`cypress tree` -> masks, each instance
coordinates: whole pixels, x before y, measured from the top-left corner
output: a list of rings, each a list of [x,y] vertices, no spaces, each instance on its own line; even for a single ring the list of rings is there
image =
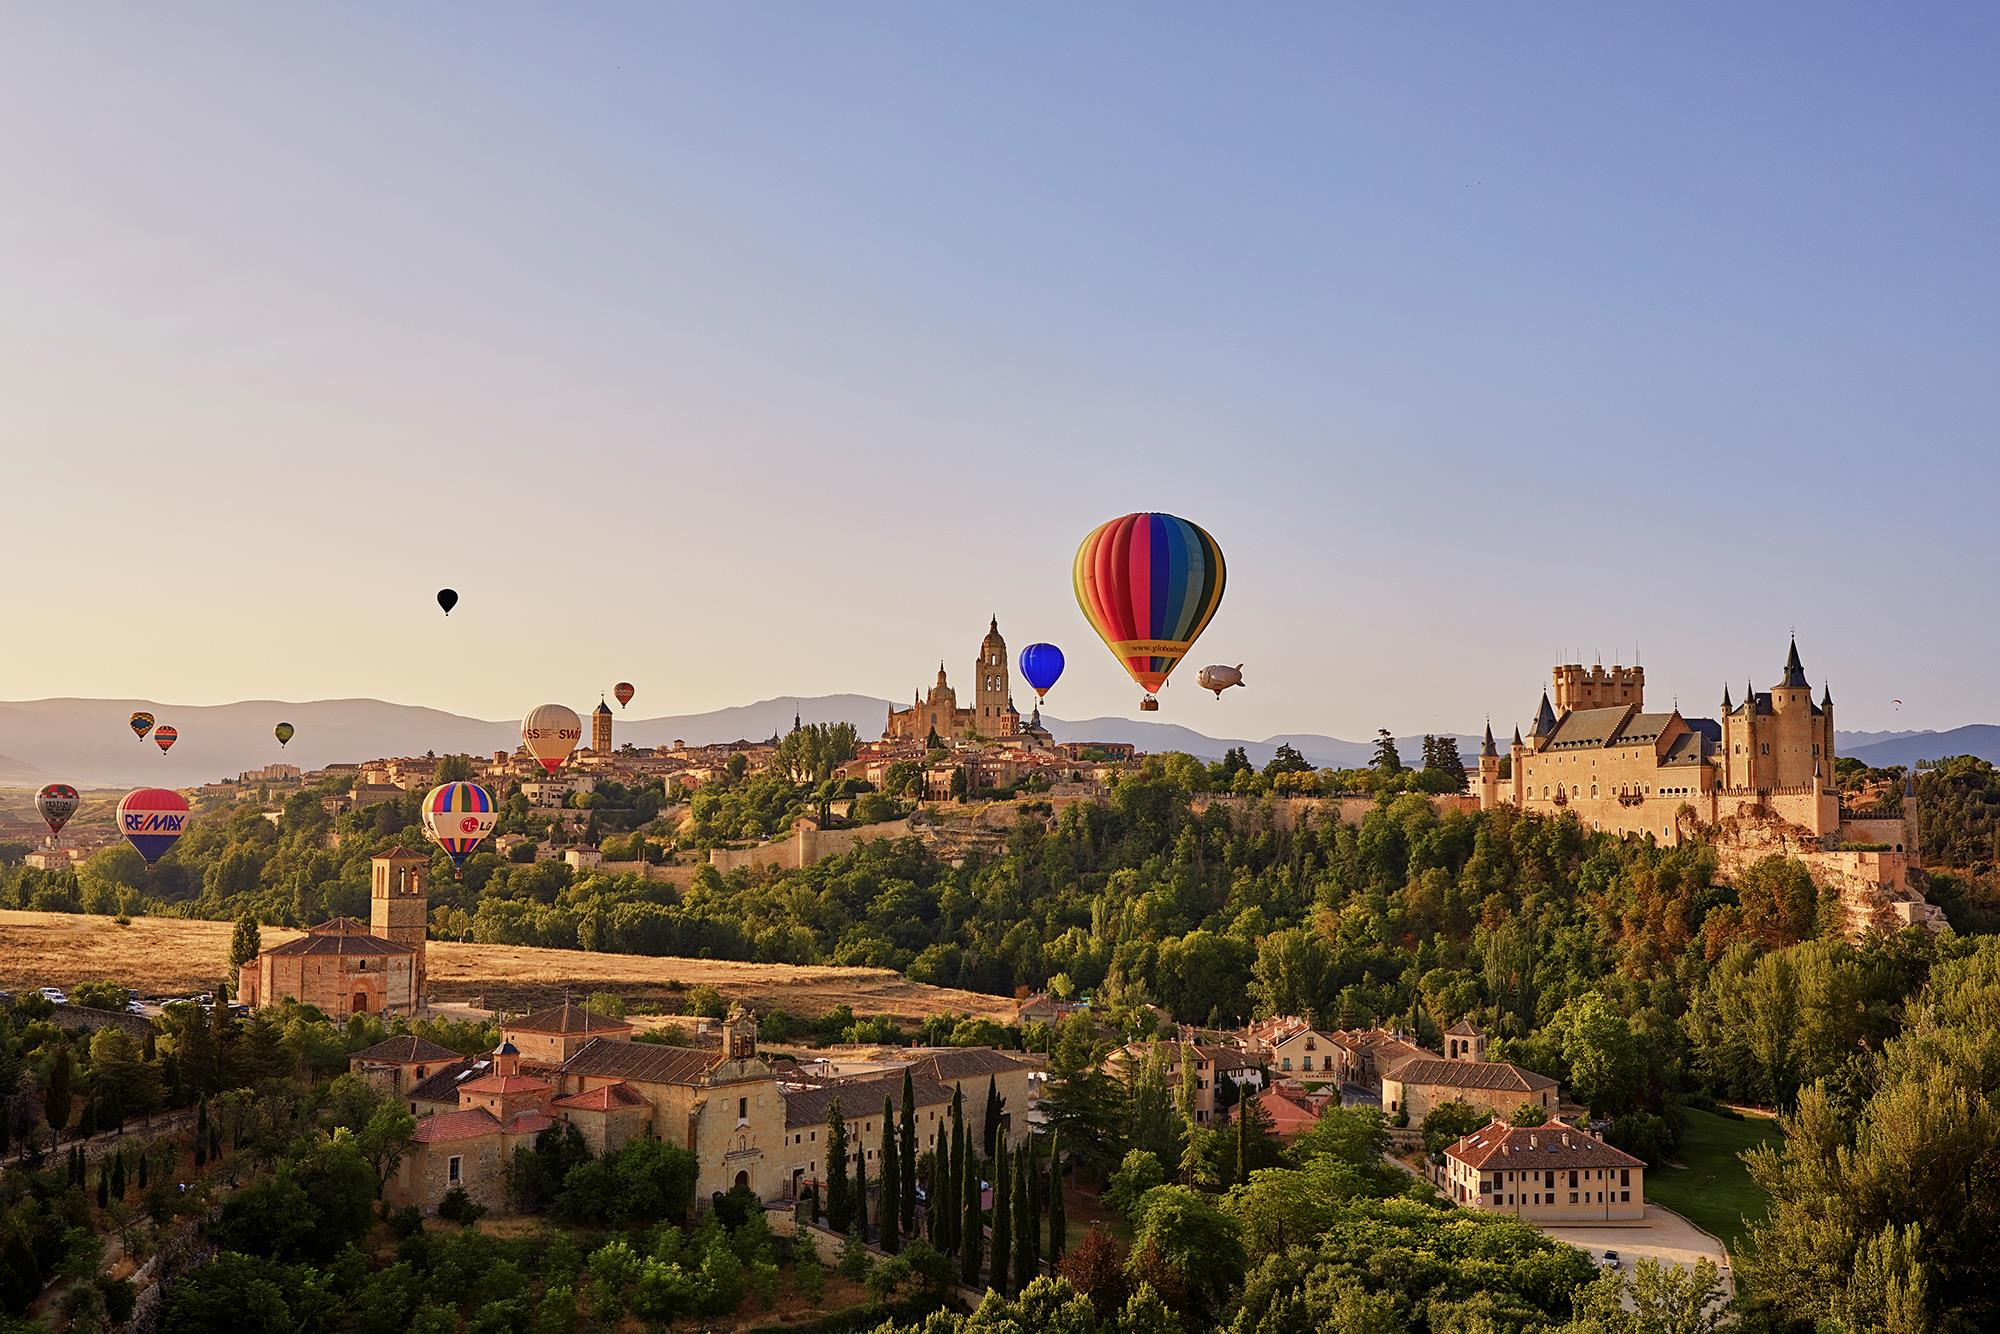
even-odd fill
[[[986,1097],[982,1126],[982,1145],[984,1157],[990,1161],[996,1156],[996,1142],[999,1135],[1001,1118],[1004,1108],[1004,1101],[998,1093],[995,1076],[989,1074],[989,1084]]]
[[[1031,1140],[1026,1142],[1015,1160],[1012,1211],[1015,1235],[1013,1246],[1013,1286],[1016,1293],[1024,1290],[1037,1274],[1037,1260],[1035,1240],[1037,1219],[1034,1209],[1033,1185],[1037,1164]],[[1026,1158],[1024,1171],[1021,1156]]]
[[[1005,1141],[1003,1136],[996,1144],[993,1164],[993,1234],[989,1285],[1005,1296],[1010,1293],[1013,1254],[1012,1245],[1013,1222],[1008,1157]]]
[[[896,1128],[891,1100],[885,1094],[883,1106],[883,1120],[879,1155],[881,1168],[880,1202],[877,1212],[877,1224],[881,1247],[886,1254],[895,1255],[901,1250],[901,1173]]]
[[[1064,1198],[1064,1186],[1061,1169],[1060,1139],[1058,1131],[1051,1143],[1048,1211],[1049,1215],[1047,1257],[1052,1266],[1059,1264],[1066,1254],[1066,1212]]]
[[[966,1286],[976,1286],[981,1270],[983,1216],[979,1165],[973,1158],[970,1143],[965,1143],[960,1156],[962,1165],[961,1186],[962,1210],[960,1220],[961,1276]]]
[[[866,1144],[858,1138],[855,1145],[855,1169],[852,1198],[850,1202],[853,1221],[852,1228],[865,1242],[868,1229],[867,1173],[865,1164]]]
[[[828,1224],[833,1231],[844,1235],[848,1231],[850,1218],[849,1181],[846,1159],[847,1136],[844,1121],[838,1104],[837,1095],[829,1104],[826,1126],[825,1147],[825,1199]]]
[[[900,1155],[898,1178],[901,1233],[914,1235],[915,1223],[917,1138],[912,1073],[907,1066],[903,1073],[902,1100],[899,1143]]]
[[[127,1185],[124,1153],[118,1152],[113,1155],[110,1190],[113,1197],[122,1200],[126,1197]]]
[[[71,1053],[67,1046],[61,1046],[51,1065],[45,1088],[45,1118],[58,1142],[62,1131],[69,1124],[73,1091],[73,1070]]]
[[[142,1192],[148,1187],[148,1166],[149,1154],[143,1150],[137,1155],[137,1188]]]
[[[950,1176],[949,1144],[946,1126],[941,1120],[937,1129],[932,1157],[932,1168],[926,1212],[931,1244],[946,1255],[953,1252],[950,1223],[955,1217],[957,1197]]]
[[[101,1161],[97,1187],[97,1201],[100,1209],[107,1207],[109,1202],[109,1170]]]

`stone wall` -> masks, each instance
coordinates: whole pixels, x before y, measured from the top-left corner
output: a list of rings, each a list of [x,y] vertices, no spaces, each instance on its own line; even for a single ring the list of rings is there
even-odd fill
[[[844,854],[865,841],[905,838],[912,832],[910,820],[902,819],[848,829],[820,830],[803,820],[797,823],[791,836],[747,849],[712,849],[709,863],[723,873],[744,867],[767,866],[800,869],[827,858]]]
[[[1907,874],[1911,861],[1908,853],[1824,850],[1807,830],[1771,815],[1745,812],[1721,822],[1714,841],[1719,874],[1724,880],[1742,873],[1762,858],[1777,854],[1803,862],[1816,885],[1839,894],[1847,935],[1858,937],[1872,930],[1895,931],[1914,924],[1936,934],[1948,928],[1941,913],[1910,885]]]

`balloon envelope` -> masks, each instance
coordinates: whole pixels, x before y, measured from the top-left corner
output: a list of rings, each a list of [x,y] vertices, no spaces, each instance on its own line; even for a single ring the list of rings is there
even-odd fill
[[[80,796],[75,788],[67,784],[52,783],[42,787],[36,794],[35,805],[38,814],[48,826],[52,835],[59,835],[62,828],[74,814],[80,805]]]
[[[1141,512],[1110,520],[1094,529],[1079,546],[1073,568],[1074,590],[1085,616],[1126,670],[1149,694],[1158,691],[1219,608],[1226,581],[1225,564],[1218,544],[1207,532],[1191,522],[1168,514]]]
[[[146,712],[135,712],[130,715],[129,724],[137,737],[143,740],[152,729],[155,721],[153,714]]]
[[[628,682],[620,682],[615,685],[613,693],[622,708],[626,706],[635,695],[635,690],[632,684]]]
[[[449,588],[439,589],[436,598],[438,604],[447,616],[459,600],[459,596],[455,590]]]
[[[422,801],[422,817],[426,835],[443,849],[451,859],[456,870],[461,870],[466,859],[489,834],[497,822],[498,814],[492,795],[478,785],[461,781],[441,785],[431,790]]]
[[[582,734],[581,719],[574,711],[560,704],[544,704],[530,711],[522,722],[522,742],[527,751],[551,774],[556,772],[579,743]]]
[[[177,739],[177,731],[173,726],[161,724],[154,729],[153,739],[155,743],[163,753],[169,750],[175,743]]]
[[[1045,698],[1047,691],[1056,684],[1065,666],[1064,655],[1058,647],[1050,643],[1038,642],[1024,647],[1019,656],[1019,665],[1023,676],[1035,691],[1038,699]]]
[[[288,744],[295,734],[295,728],[288,722],[281,722],[274,727],[274,735],[282,747]]]
[[[189,818],[187,802],[177,791],[149,788],[132,791],[121,800],[117,809],[117,821],[120,832],[150,866],[171,848],[181,835]]]
[[[1201,669],[1197,677],[1198,685],[1215,693],[1218,698],[1223,690],[1232,687],[1241,687],[1244,683],[1240,664],[1234,667],[1223,665],[1210,665]]]

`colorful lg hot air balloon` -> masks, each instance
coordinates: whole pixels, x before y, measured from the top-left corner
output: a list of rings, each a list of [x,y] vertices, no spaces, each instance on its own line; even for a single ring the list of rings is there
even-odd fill
[[[66,784],[52,783],[42,787],[36,794],[35,805],[38,815],[45,821],[52,835],[59,837],[61,830],[80,806],[80,797],[76,788]]]
[[[635,695],[635,690],[632,684],[628,682],[619,682],[614,686],[613,695],[618,700],[622,710]]]
[[[1018,661],[1022,675],[1036,692],[1038,700],[1044,699],[1048,690],[1054,686],[1064,670],[1065,660],[1062,651],[1051,643],[1039,642],[1027,646],[1021,651]]]
[[[441,785],[431,790],[422,801],[422,817],[427,836],[441,847],[451,859],[456,873],[462,873],[464,862],[497,824],[498,812],[492,797],[484,788],[472,783],[459,781]]]
[[[550,775],[556,772],[579,743],[582,733],[581,719],[574,711],[560,704],[544,704],[530,711],[522,722],[522,742],[529,754],[540,763]]]
[[[180,837],[190,816],[186,801],[177,791],[147,787],[128,793],[116,808],[119,831],[150,865],[167,852]]]
[[[130,715],[129,722],[130,727],[138,738],[143,740],[153,728],[155,720],[153,714],[146,712],[135,712]]]
[[[288,744],[295,734],[295,727],[288,722],[281,722],[274,727],[274,735],[279,742],[282,748]]]
[[[1140,512],[1111,520],[1096,527],[1079,546],[1073,568],[1074,589],[1084,614],[1112,652],[1147,693],[1140,706],[1143,712],[1158,710],[1156,694],[1218,609],[1227,579],[1221,549],[1205,530],[1186,520],[1162,513]]]
[[[444,614],[448,616],[459,600],[459,596],[455,590],[449,588],[439,589],[436,599]]]
[[[153,740],[162,753],[168,752],[175,743],[178,735],[174,727],[162,724],[154,729]]]

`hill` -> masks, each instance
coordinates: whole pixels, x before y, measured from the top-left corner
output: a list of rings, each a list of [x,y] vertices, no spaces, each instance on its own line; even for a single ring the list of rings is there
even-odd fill
[[[917,1019],[940,1013],[968,1013],[1010,1023],[1014,1014],[1012,999],[912,982],[890,969],[752,963],[435,941],[426,950],[434,994],[440,1001],[476,1001],[489,1008],[523,1009],[559,1001],[566,992],[616,991],[630,1000],[671,1001],[678,986],[713,985],[727,1000],[741,1000],[762,1011],[780,1008],[811,1018],[844,1003],[858,1014]],[[122,928],[109,916],[0,910],[0,988],[18,990],[104,978],[135,987],[145,995],[184,994],[207,988],[226,972],[232,923],[140,916]],[[303,933],[265,926],[261,941],[269,948]]]
[[[1858,746],[1848,745],[1844,737],[1840,740],[1841,754],[1876,768],[1913,764],[1921,760],[1934,760],[1957,755],[1971,755],[2000,765],[2000,725],[1972,724],[1941,732],[1929,731],[1900,734],[1891,739]]]

